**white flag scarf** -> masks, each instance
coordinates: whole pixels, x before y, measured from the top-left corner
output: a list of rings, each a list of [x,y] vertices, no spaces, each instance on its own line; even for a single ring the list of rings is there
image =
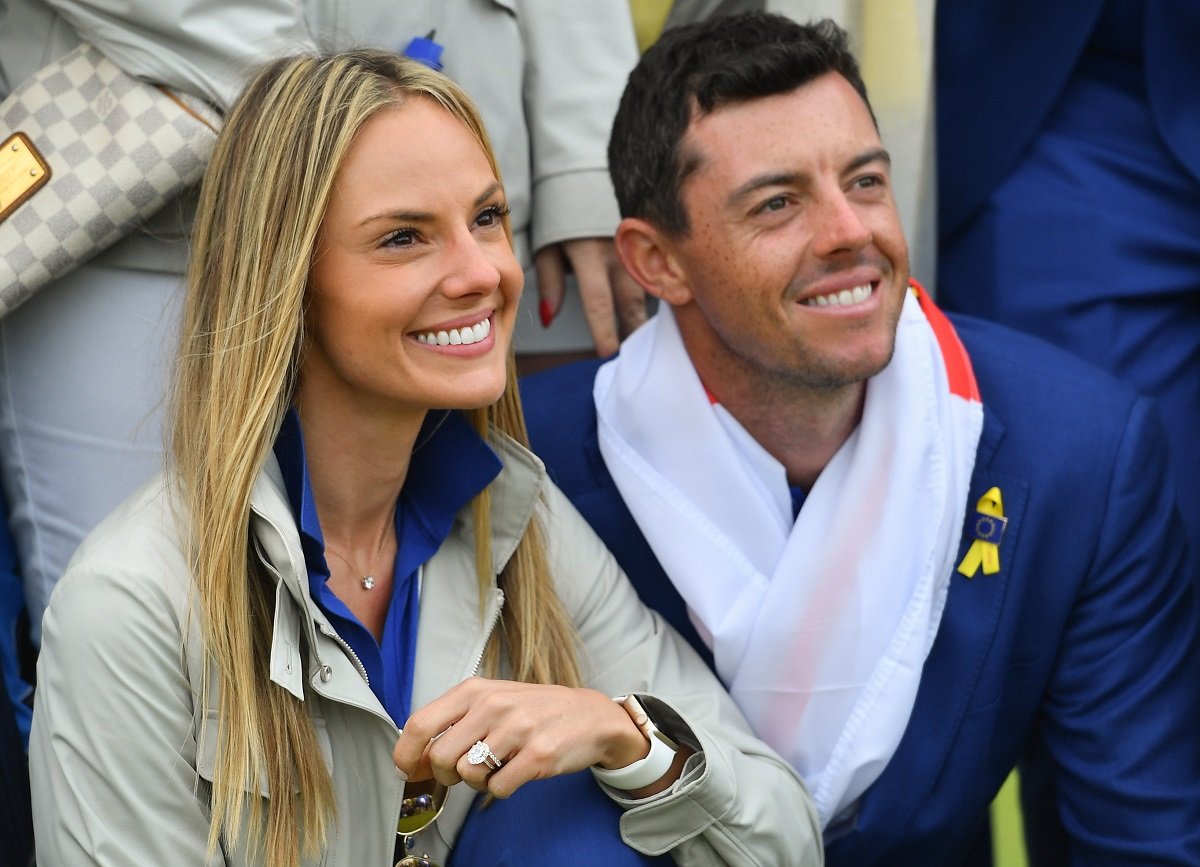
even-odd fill
[[[845,812],[882,771],[896,749],[911,714],[923,664],[937,632],[958,547],[982,422],[982,409],[968,357],[949,322],[916,285],[903,304],[892,362],[868,382],[862,421],[815,482],[794,525],[785,471],[727,412],[711,403],[686,354],[676,324],[667,307],[623,343],[619,357],[599,368],[594,387],[600,450],[621,494],[714,653],[718,673],[758,734],[799,770],[813,795],[824,827]]]

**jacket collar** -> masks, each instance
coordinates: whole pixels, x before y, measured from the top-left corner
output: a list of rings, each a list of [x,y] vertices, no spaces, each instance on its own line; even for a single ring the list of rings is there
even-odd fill
[[[999,545],[1000,571],[991,575],[979,573],[971,579],[954,572],[938,635],[923,668],[922,681],[905,734],[883,774],[863,796],[854,825],[886,839],[892,837],[884,828],[903,829],[919,825],[918,806],[937,803],[936,786],[973,702],[977,702],[980,678],[991,653],[1010,581],[1010,574],[1028,495],[1028,482],[992,468],[992,461],[1006,433],[1003,423],[988,407],[985,394],[984,426],[970,488],[967,516],[958,554],[960,563],[973,540],[967,529],[974,519],[974,505],[991,487],[1000,487],[1008,525]],[[857,845],[869,847],[872,837],[860,838],[852,834],[845,840],[826,840],[840,845],[838,857],[854,859]]]
[[[508,437],[493,430],[488,441],[501,459],[503,468],[489,489],[493,583],[481,593],[476,579],[473,516],[469,506],[459,512],[455,527],[436,556],[424,567],[421,596],[421,621],[417,641],[417,664],[414,671],[412,706],[418,708],[462,680],[476,674],[486,643],[503,606],[503,593],[495,579],[511,558],[534,516],[545,479],[545,468],[537,457]]]
[[[270,678],[302,700],[306,664],[300,647],[319,648],[318,633],[333,631],[325,617],[309,596],[304,554],[278,462],[272,452],[268,457],[251,492],[251,540],[261,559],[278,580],[270,666]],[[514,553],[532,518],[546,475],[541,461],[510,437],[494,429],[489,432],[488,441],[504,465],[491,487],[491,547],[494,574],[498,574]],[[434,569],[435,580],[422,581],[422,617],[444,609],[461,619],[464,610],[455,605],[461,595],[474,599],[476,604],[467,610],[482,610],[490,600],[479,600],[473,569]],[[444,654],[431,658],[421,651],[425,643],[419,636],[417,677],[419,681],[440,684],[442,690],[468,675],[455,675],[452,668],[438,665]],[[468,546],[473,564],[473,523],[469,504],[460,511],[444,548]],[[414,707],[420,706],[418,689],[414,686]],[[444,554],[440,550],[429,563],[432,567]],[[433,630],[419,630],[422,637]]]
[[[544,464],[530,451],[505,434],[493,428],[489,435],[489,443],[500,458],[503,468],[492,485],[490,514],[493,572],[498,574],[511,558],[533,518],[536,505],[540,498],[546,475]],[[459,521],[470,522],[470,508],[460,511]]]
[[[1001,487],[1008,526],[1000,546],[1000,572],[969,579],[954,573],[938,635],[924,666],[922,681],[904,737],[884,772],[862,797],[857,815],[841,839],[837,833],[826,843],[836,847],[838,861],[869,860],[873,840],[907,836],[903,830],[915,824],[918,806],[933,802],[937,779],[943,771],[975,695],[984,666],[993,645],[1009,581],[1008,564],[1013,563],[1028,493],[1028,481],[994,470],[993,462],[1007,433],[1003,420],[991,409],[984,394],[984,420],[968,497],[968,521],[973,515],[975,502],[992,486]],[[597,486],[618,503],[623,503],[599,453],[594,414],[584,435],[584,451]],[[971,543],[964,526],[958,559],[960,563]],[[853,833],[855,828],[871,829],[870,837]],[[902,829],[893,835],[888,829]]]
[[[325,618],[308,595],[307,572],[299,532],[289,506],[283,476],[275,455],[270,453],[254,484],[251,494],[251,540],[260,559],[274,575],[277,582],[270,662],[270,679],[287,689],[300,700],[304,698],[303,681],[306,665],[301,652],[302,640],[311,648],[317,648],[317,624]]]

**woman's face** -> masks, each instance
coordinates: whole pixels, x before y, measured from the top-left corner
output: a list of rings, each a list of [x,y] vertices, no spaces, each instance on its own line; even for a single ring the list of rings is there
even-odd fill
[[[479,143],[461,121],[427,98],[411,97],[404,104],[381,111],[361,129],[337,175],[310,274],[308,318],[309,344],[301,369],[301,388],[306,402],[344,412],[423,417],[425,410],[436,408],[478,408],[497,400],[505,385],[506,362],[523,276],[501,222],[507,208],[504,193]]]

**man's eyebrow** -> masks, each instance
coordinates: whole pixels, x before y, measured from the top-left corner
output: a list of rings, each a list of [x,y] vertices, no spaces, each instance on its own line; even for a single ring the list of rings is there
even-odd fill
[[[873,162],[882,162],[890,167],[891,161],[890,153],[883,147],[871,149],[854,158],[847,166],[845,171],[849,172],[853,172]]]
[[[780,186],[800,186],[806,183],[809,176],[803,172],[771,172],[755,176],[739,186],[727,197],[726,206],[735,207],[761,189]],[[844,172],[854,172],[874,162],[882,162],[890,166],[892,161],[889,152],[883,148],[874,148],[860,154],[851,160],[844,169]]]
[[[726,198],[726,207],[735,207],[761,189],[780,186],[799,186],[805,184],[808,177],[807,173],[793,172],[771,172],[753,177],[739,186]]]
[[[390,210],[375,214],[361,221],[360,226],[365,226],[377,221],[384,220],[406,223],[424,223],[435,220],[435,215],[429,212],[421,211]],[[502,189],[502,184],[497,181],[488,186],[473,202],[473,207],[480,207]]]

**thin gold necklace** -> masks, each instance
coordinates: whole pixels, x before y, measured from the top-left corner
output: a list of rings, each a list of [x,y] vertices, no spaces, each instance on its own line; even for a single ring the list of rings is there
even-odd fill
[[[349,566],[353,572],[361,575],[360,584],[365,591],[373,590],[376,585],[376,579],[370,570],[364,571],[360,569],[348,558],[336,550],[326,542],[325,550],[333,554]],[[395,523],[395,507],[393,507],[390,519],[384,526],[381,535],[379,545],[370,565],[375,565],[385,546],[388,536],[387,528]]]

